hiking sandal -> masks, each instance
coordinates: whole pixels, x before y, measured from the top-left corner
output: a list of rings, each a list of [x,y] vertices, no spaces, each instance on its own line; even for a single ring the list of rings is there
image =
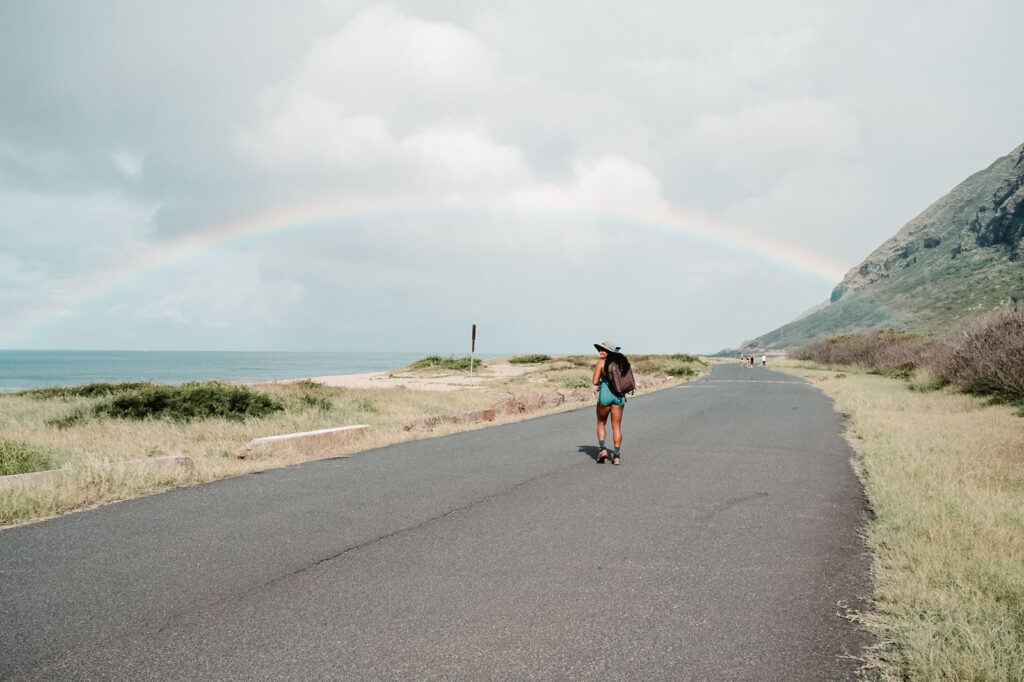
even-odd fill
[[[612,464],[615,465],[620,465],[620,456],[616,454],[616,455],[613,456],[612,460]]]
[[[604,462],[609,457],[607,449],[602,448],[598,453],[598,455],[596,459],[596,463],[600,464]]]

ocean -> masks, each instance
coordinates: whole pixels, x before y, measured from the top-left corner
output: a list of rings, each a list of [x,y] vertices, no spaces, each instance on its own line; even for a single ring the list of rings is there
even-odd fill
[[[439,354],[426,352],[261,352],[229,351],[44,351],[0,350],[0,393],[46,387],[69,386],[101,382],[111,383],[145,381],[164,384],[177,384],[193,381],[220,380],[241,383],[382,371],[403,367],[425,356]],[[481,360],[499,355],[477,355]]]

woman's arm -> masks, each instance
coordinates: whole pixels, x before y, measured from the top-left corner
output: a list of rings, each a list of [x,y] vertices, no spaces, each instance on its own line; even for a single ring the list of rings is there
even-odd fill
[[[605,359],[601,357],[598,361],[596,365],[592,381],[593,386],[599,385],[601,375],[602,375],[605,364]]]

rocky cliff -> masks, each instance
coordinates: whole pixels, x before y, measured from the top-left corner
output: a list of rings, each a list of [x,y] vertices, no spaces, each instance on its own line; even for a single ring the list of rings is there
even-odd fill
[[[928,333],[943,331],[962,319],[1024,298],[1024,144],[984,169],[972,175],[926,209],[847,273],[823,306],[778,329],[742,344],[737,351],[793,347],[824,336],[887,326]]]

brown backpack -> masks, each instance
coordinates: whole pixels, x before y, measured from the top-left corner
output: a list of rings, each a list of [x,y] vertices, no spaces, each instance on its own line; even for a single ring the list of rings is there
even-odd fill
[[[636,385],[629,361],[625,356],[619,353],[609,353],[606,360],[605,370],[608,380],[609,387],[614,394],[618,397],[622,397],[627,393],[635,393]]]

